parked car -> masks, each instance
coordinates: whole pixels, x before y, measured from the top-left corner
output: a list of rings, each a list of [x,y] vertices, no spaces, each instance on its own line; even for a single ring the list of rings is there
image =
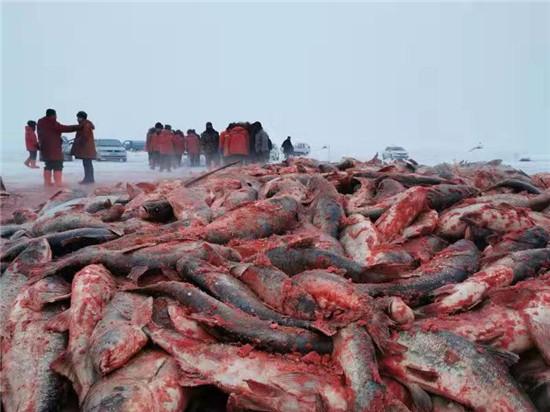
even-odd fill
[[[115,139],[96,139],[95,142],[97,154],[97,161],[105,161],[109,160],[114,161],[118,161],[127,162],[127,154],[126,150],[119,140]]]
[[[135,151],[133,152],[140,151],[144,151],[145,149],[145,141],[137,140],[127,140],[123,142],[123,144],[124,148],[128,151]]]
[[[294,150],[294,155],[297,156],[308,156],[311,151],[310,145],[306,143],[300,142],[293,144]]]
[[[384,160],[390,161],[395,160],[407,160],[409,157],[408,153],[403,147],[397,146],[387,146],[382,154],[383,161]]]
[[[69,140],[66,136],[62,136],[62,150],[64,158],[64,161],[73,161],[74,159],[72,155],[71,154],[72,145],[73,143],[73,139]]]

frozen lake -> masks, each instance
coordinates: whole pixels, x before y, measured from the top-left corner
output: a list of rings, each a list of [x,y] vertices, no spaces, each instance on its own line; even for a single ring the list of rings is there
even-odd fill
[[[506,163],[529,174],[541,172],[550,172],[550,154],[542,153],[530,155],[504,151],[496,149],[487,149],[470,152],[460,152],[431,149],[419,149],[409,148],[409,155],[418,162],[424,164],[432,165],[443,162],[452,162],[461,160],[474,161],[501,159]],[[96,181],[100,184],[119,182],[153,181],[165,178],[174,178],[202,172],[204,168],[192,168],[184,167],[168,173],[161,173],[157,170],[152,171],[148,168],[147,154],[142,152],[135,153],[129,152],[127,163],[109,162],[94,162]],[[0,171],[5,183],[10,189],[43,184],[41,169],[30,169],[22,164],[28,155],[21,141],[7,145],[4,141],[2,148]],[[64,170],[65,182],[70,185],[75,184],[81,179],[83,174],[81,160],[76,160],[71,162],[64,162]],[[322,160],[327,160],[329,154],[327,149],[313,149],[310,156]],[[336,162],[344,155],[333,148],[329,159]],[[362,160],[371,159],[375,152],[365,153],[361,156],[355,153],[348,154]],[[518,161],[523,155],[528,157],[532,160],[528,162]]]

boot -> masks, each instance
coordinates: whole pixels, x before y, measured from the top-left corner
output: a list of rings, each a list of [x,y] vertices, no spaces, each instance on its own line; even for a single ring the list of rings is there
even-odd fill
[[[29,158],[24,161],[24,165],[28,167],[32,167],[30,164],[31,160]]]
[[[53,173],[55,185],[57,188],[63,187],[62,176],[62,171],[54,171]]]
[[[52,179],[52,172],[53,171],[44,169],[43,173],[44,185],[44,186],[48,187],[53,186]]]
[[[36,165],[36,160],[30,160],[30,167],[34,169],[36,169],[40,167]]]

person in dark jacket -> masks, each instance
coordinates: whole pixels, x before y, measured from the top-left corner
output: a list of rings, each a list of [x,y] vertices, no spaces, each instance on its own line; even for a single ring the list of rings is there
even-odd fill
[[[219,134],[213,127],[211,122],[207,122],[205,131],[201,135],[200,140],[201,148],[205,156],[206,162],[206,167],[211,167],[217,165],[219,162],[219,142],[220,138]]]
[[[269,161],[270,149],[270,141],[269,136],[265,130],[260,122],[256,122],[255,127],[256,133],[254,137],[255,145],[256,161],[262,163],[266,163]]]
[[[79,125],[74,125],[68,126],[58,123],[55,109],[47,109],[46,116],[37,121],[37,125],[38,143],[45,165],[43,174],[45,186],[52,186],[52,171],[55,185],[62,188],[63,182],[62,183],[63,155],[61,133],[77,132],[82,127]]]
[[[94,138],[94,132],[95,126],[91,121],[87,119],[87,113],[83,111],[79,111],[76,116],[81,129],[77,131],[70,153],[78,159],[82,159],[83,169],[84,167],[84,179],[78,183],[82,184],[91,184],[95,182],[94,177],[94,171],[92,161],[97,156]]]
[[[285,157],[285,160],[292,156],[294,152],[294,149],[291,141],[291,137],[289,135],[286,140],[283,142],[282,147],[283,152]]]
[[[25,160],[24,164],[28,167],[33,168],[37,168],[36,163],[38,147],[38,142],[36,134],[36,122],[32,120],[27,121],[27,126],[25,126],[25,140],[26,148],[29,153],[29,157]]]
[[[249,149],[248,162],[251,163],[255,162],[259,160],[258,155],[259,155],[256,151],[256,135],[261,128],[261,122],[257,121],[251,124],[247,124],[246,128],[248,132],[249,136]]]

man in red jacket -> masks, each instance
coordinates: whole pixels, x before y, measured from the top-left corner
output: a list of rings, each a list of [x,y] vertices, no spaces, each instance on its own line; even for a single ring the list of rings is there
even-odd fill
[[[36,122],[32,120],[27,121],[27,126],[25,126],[25,140],[26,148],[29,153],[29,157],[25,160],[24,164],[28,167],[33,168],[37,168],[36,163],[38,147],[38,142],[37,137],[35,132],[36,128]]]
[[[158,150],[160,157],[160,171],[171,171],[171,164],[174,153],[173,139],[173,135],[172,130],[170,125],[165,125],[164,129],[157,136],[157,144]]]
[[[71,150],[71,154],[75,156],[75,158],[82,159],[84,171],[84,179],[78,183],[82,184],[90,184],[94,183],[94,173],[92,161],[97,156],[93,131],[95,127],[93,123],[87,119],[87,113],[82,111],[77,113],[77,120],[82,129],[77,131]]]
[[[181,167],[182,156],[185,151],[185,138],[182,131],[177,129],[173,136],[174,156],[174,164],[173,164],[175,168]]]
[[[154,130],[150,138],[150,142],[149,149],[151,153],[150,160],[150,167],[153,171],[158,165],[160,168],[160,156],[158,143],[159,141],[159,137],[164,128],[161,122],[157,122],[153,130]]]
[[[200,140],[194,129],[190,129],[187,131],[186,142],[186,149],[188,154],[189,162],[191,167],[200,166]]]
[[[249,134],[246,128],[243,125],[237,124],[229,130],[229,135],[227,140],[227,137],[225,143],[227,150],[227,154],[226,159],[228,163],[239,160],[243,163],[248,159],[250,146],[249,141]]]
[[[52,171],[56,187],[62,187],[62,180],[63,158],[61,133],[65,132],[69,133],[78,131],[81,127],[80,125],[74,125],[68,126],[58,123],[55,109],[47,109],[46,116],[40,119],[37,123],[38,141],[40,150],[45,163],[43,175],[45,186],[52,186]]]

